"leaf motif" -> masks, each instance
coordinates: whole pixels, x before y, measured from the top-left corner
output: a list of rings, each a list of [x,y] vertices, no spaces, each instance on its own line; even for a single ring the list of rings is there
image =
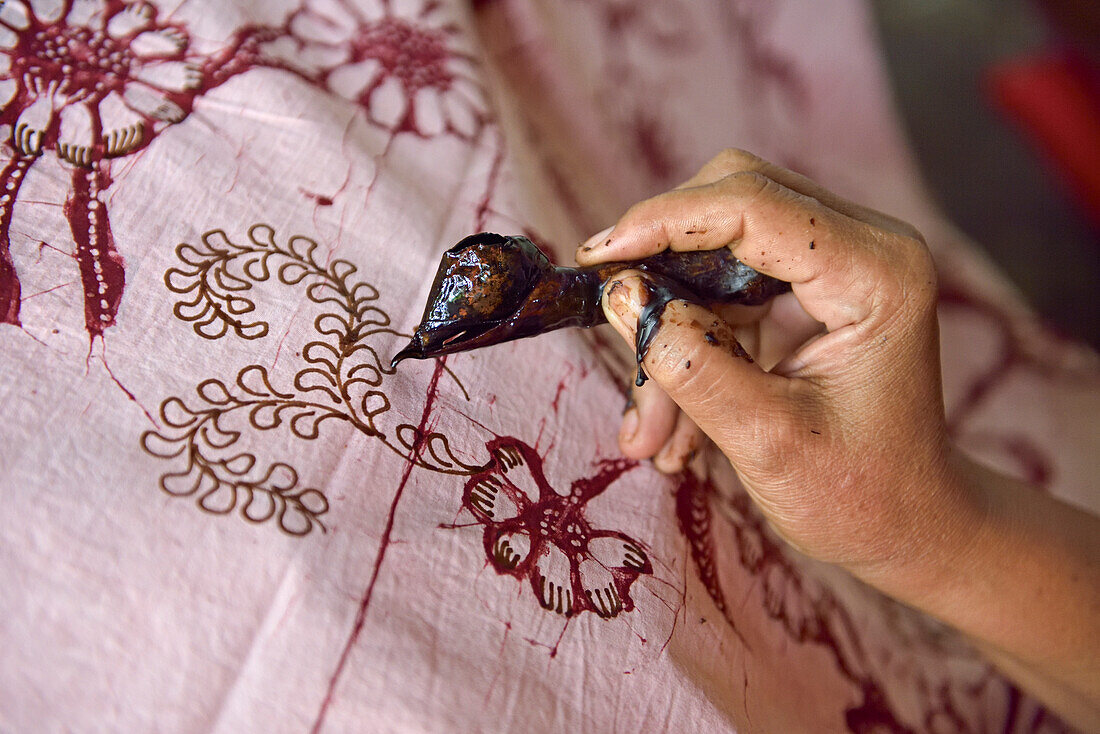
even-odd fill
[[[349,374],[353,373],[361,368],[369,370],[376,373],[392,374],[383,369],[384,363],[372,346],[367,348],[366,344],[361,344],[349,352],[348,357],[354,354],[359,359],[354,367]]]
[[[202,320],[214,311],[214,307],[208,300],[204,298],[202,292],[197,292],[195,300],[182,300],[177,302],[173,308],[173,314],[182,321],[191,322],[197,322]]]
[[[371,387],[376,387],[381,384],[382,379],[381,374],[377,369],[370,365],[361,365],[352,371],[362,376],[352,378],[349,371],[349,378],[344,383],[345,388],[349,393],[360,386]]]
[[[221,229],[214,229],[203,234],[201,239],[210,254],[220,255],[228,254],[241,249],[231,241],[226,233]]]
[[[318,316],[315,320],[314,325],[316,330],[323,335],[336,337],[338,339],[343,339],[350,331],[350,324],[348,320],[336,314],[328,313]]]
[[[326,513],[329,509],[329,505],[327,499],[324,494],[315,489],[307,489],[296,495],[296,500],[300,506],[314,516],[319,516]]]
[[[306,535],[311,531],[313,524],[312,519],[308,513],[302,511],[301,507],[295,504],[287,503],[283,507],[279,513],[279,523],[281,528],[290,535],[299,537]]]
[[[373,305],[361,305],[357,310],[357,318],[360,328],[364,326],[388,326],[391,322],[389,316],[385,312]]]
[[[159,413],[162,421],[172,428],[188,428],[196,422],[198,414],[190,410],[182,400],[177,397],[171,397],[162,403]]]
[[[323,414],[319,416],[315,410],[309,410],[296,415],[291,420],[291,428],[294,433],[301,438],[309,440],[317,438],[319,434],[319,424],[327,416]]]
[[[374,365],[362,364],[354,368],[349,372],[348,377],[344,382],[345,391],[350,395],[360,395],[360,391],[373,389],[378,387],[382,381],[382,377],[379,371]]]
[[[455,455],[446,436],[437,432],[424,435],[420,429],[410,424],[402,424],[396,427],[396,438],[405,450],[417,453],[417,464],[442,473],[467,475],[485,470],[488,465],[475,465],[464,461]],[[431,459],[425,457],[425,451]]]
[[[269,225],[262,223],[258,223],[251,226],[248,231],[248,237],[253,244],[258,246],[262,249],[276,250],[275,237],[274,229]]]
[[[166,493],[180,497],[193,495],[199,489],[205,475],[194,464],[189,464],[187,468],[181,471],[167,473],[161,477],[160,486]]]
[[[229,392],[225,384],[219,380],[215,379],[208,379],[199,384],[196,391],[203,400],[213,405],[227,405],[236,400]]]
[[[380,293],[376,287],[366,282],[360,282],[353,287],[350,292],[353,301],[357,303],[363,303],[376,300],[380,297]]]
[[[217,426],[217,419],[214,421],[205,423],[199,430],[198,433],[202,441],[207,445],[216,449],[223,449],[228,447],[235,443],[240,437],[240,432],[236,431],[226,431]]]
[[[288,249],[291,254],[299,260],[311,266],[315,270],[321,269],[318,263],[314,258],[313,254],[318,246],[317,242],[307,237],[300,235],[293,235],[288,242]]]
[[[449,446],[444,447],[439,445],[439,441],[435,440],[437,436],[430,436],[427,442],[427,450],[436,463],[443,467],[448,468],[454,467],[454,462],[450,461],[445,457],[450,451]],[[445,456],[440,456],[441,450]]]
[[[337,364],[340,359],[340,353],[331,345],[327,343],[318,341],[308,343],[304,348],[302,353],[304,361],[310,364],[323,364],[328,368],[328,372],[332,375],[337,375],[338,371]]]
[[[269,327],[267,323],[263,322],[256,322],[249,324],[242,324],[234,327],[237,335],[247,340],[252,340],[260,338],[264,336],[268,333]]]
[[[289,465],[282,462],[275,462],[269,468],[267,473],[260,482],[270,487],[274,491],[282,493],[292,489],[298,484],[298,473]]]
[[[242,270],[248,277],[258,282],[262,282],[267,281],[270,277],[269,259],[272,253],[264,253],[262,255],[248,259],[244,264]]]
[[[319,391],[325,393],[336,404],[341,403],[341,396],[336,392],[338,388],[336,380],[331,373],[319,368],[308,368],[300,371],[295,377],[295,387],[304,392],[312,392]]]
[[[193,326],[193,330],[199,335],[211,340],[217,339],[225,335],[228,329],[228,323],[223,319],[219,317],[220,315],[217,309],[210,309],[210,315],[202,321],[197,321]]]
[[[242,369],[237,376],[237,385],[248,394],[259,397],[277,397],[287,399],[293,398],[293,394],[280,392],[273,387],[270,381],[267,369],[261,365],[249,365]]]
[[[186,440],[182,438],[172,439],[154,431],[147,431],[141,435],[141,444],[147,452],[159,458],[170,459],[180,455],[189,447]]]
[[[255,463],[256,457],[247,453],[241,453],[221,462],[220,463],[231,473],[238,476],[243,476],[251,470]]]
[[[255,310],[255,304],[251,301],[245,298],[237,296],[228,296],[225,300],[225,308],[228,313],[235,315],[241,315]]]
[[[312,273],[308,266],[298,261],[291,261],[280,266],[278,273],[279,280],[287,285],[296,285]]]
[[[327,303],[331,304],[340,309],[345,311],[349,310],[347,297],[343,292],[330,282],[326,280],[315,282],[307,286],[306,292],[307,298],[314,302],[322,305]]]
[[[349,261],[342,259],[335,259],[330,263],[329,270],[335,278],[340,281],[344,281],[357,271],[357,267]]]
[[[249,417],[250,423],[255,427],[261,430],[270,430],[282,425],[281,411],[277,403],[271,402],[265,402],[255,406],[250,410]]]
[[[241,514],[249,521],[255,523],[261,523],[270,519],[275,513],[279,504],[276,500],[277,495],[268,491],[261,491],[254,489],[249,489],[247,498],[241,507]]]
[[[222,291],[242,291],[251,289],[252,285],[251,281],[242,278],[228,271],[224,266],[211,268],[214,282]]]
[[[209,250],[205,251],[200,251],[192,245],[187,243],[181,243],[175,250],[176,255],[181,261],[196,268],[191,274],[196,275],[207,266],[212,254]],[[180,271],[185,273],[188,271]]]
[[[365,393],[360,402],[361,411],[373,425],[374,418],[389,410],[390,404],[388,396],[382,391],[374,390]]]
[[[220,483],[212,489],[201,496],[198,503],[202,509],[213,514],[229,514],[236,506],[238,493],[236,484]]]
[[[212,307],[201,288],[198,288],[199,284],[199,280],[195,278],[191,287],[178,290],[181,295],[193,290],[194,292],[190,299],[182,298],[178,301],[175,310],[178,318],[182,307],[187,306],[191,309],[202,304],[203,308],[208,308]],[[186,321],[191,319],[182,319]]]
[[[200,284],[199,276],[202,272],[200,268],[190,269],[172,268],[166,271],[164,278],[165,283],[171,292],[180,294],[189,292],[198,289]],[[200,293],[196,298],[202,298]]]

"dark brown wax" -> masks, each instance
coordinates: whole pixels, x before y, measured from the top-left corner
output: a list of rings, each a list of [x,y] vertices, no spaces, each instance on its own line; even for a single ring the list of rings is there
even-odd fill
[[[647,379],[643,365],[643,361],[659,328],[661,316],[669,303],[674,300],[694,301],[694,297],[678,284],[665,276],[653,274],[643,282],[643,289],[646,295],[646,300],[639,313],[635,336],[635,346],[637,370],[635,385],[639,387],[643,386]]]
[[[424,315],[409,344],[394,357],[393,365],[408,357],[421,359],[470,350],[571,326],[589,327],[606,322],[600,303],[604,285],[616,274],[628,268],[640,269],[674,285],[678,293],[691,294],[693,301],[705,303],[758,304],[790,288],[788,284],[762,274],[736,260],[728,249],[683,253],[664,252],[638,261],[609,263],[587,268],[556,267],[528,238],[487,233],[469,236],[444,253],[431,288]]]

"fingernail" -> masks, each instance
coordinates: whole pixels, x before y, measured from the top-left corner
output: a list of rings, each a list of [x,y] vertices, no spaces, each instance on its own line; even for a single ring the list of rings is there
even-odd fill
[[[606,287],[606,302],[610,313],[605,313],[618,331],[633,335],[635,330],[641,306],[639,301],[638,290],[641,281],[635,275],[621,280],[613,280]]]
[[[580,249],[586,252],[608,243],[609,241],[609,236],[614,228],[614,226],[607,228],[592,236],[581,245]]]
[[[680,471],[682,467],[677,460],[677,456],[674,453],[674,444],[671,439],[662,446],[662,447],[652,459],[654,466],[661,472],[665,474],[672,474]]]
[[[640,421],[637,408],[632,406],[624,414],[619,436],[620,443],[631,443],[638,431]]]

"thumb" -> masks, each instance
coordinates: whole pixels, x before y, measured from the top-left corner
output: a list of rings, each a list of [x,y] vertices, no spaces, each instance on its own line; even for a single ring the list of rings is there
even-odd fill
[[[642,346],[640,366],[721,449],[733,460],[747,449],[754,454],[760,441],[776,424],[777,419],[789,413],[789,380],[763,371],[755,364],[734,337],[733,330],[722,318],[703,306],[678,297],[671,298],[650,275],[635,271],[622,271],[604,286],[603,308],[608,321],[632,347]],[[642,345],[637,345],[636,334],[640,328],[643,333]]]

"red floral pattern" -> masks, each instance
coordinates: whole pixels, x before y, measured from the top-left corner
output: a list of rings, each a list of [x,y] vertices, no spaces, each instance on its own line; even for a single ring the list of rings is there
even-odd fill
[[[473,75],[474,59],[471,53],[461,47],[462,39],[457,26],[447,17],[446,6],[437,2],[412,0],[399,9],[395,4],[369,0],[360,9],[338,1],[328,0],[307,5],[292,16],[288,29],[295,43],[280,43],[278,50],[273,46],[269,53],[338,53],[339,62],[321,66],[316,77],[325,88],[359,104],[371,122],[394,132],[408,132],[424,137],[448,133],[471,140],[485,123],[483,94]]]
[[[193,52],[186,27],[162,20],[155,6],[144,0],[27,0],[0,2],[0,126],[7,130],[6,161],[0,168],[0,322],[20,326],[21,287],[9,240],[13,211],[28,169],[45,153],[53,152],[71,172],[70,192],[64,205],[83,287],[86,331],[94,339],[115,323],[125,284],[124,259],[117,249],[103,193],[112,183],[110,161],[147,148],[162,130],[186,119],[198,98],[237,75],[261,66],[291,72],[324,91],[344,96],[361,108],[369,121],[395,134],[410,133],[423,138],[446,133],[470,142],[487,122],[481,90],[472,76],[473,55],[458,48],[458,28],[446,19],[438,2],[417,3],[411,8],[367,2],[362,10],[339,0],[312,0],[292,12],[281,26],[241,26],[225,48],[204,56]]]
[[[156,10],[150,3],[100,0],[38,0],[27,5],[17,0],[8,0],[0,9],[0,124],[8,126],[8,159],[0,175],[0,322],[18,325],[21,289],[10,252],[9,234],[13,210],[26,173],[41,155],[50,150],[71,167],[71,190],[64,209],[76,247],[75,255],[84,291],[86,329],[93,338],[113,325],[124,286],[123,261],[115,246],[107,210],[99,195],[111,182],[108,160],[134,152],[148,145],[160,130],[185,118],[202,81],[199,68],[186,59],[189,41],[186,31],[177,25],[159,22]]]
[[[596,475],[574,481],[567,493],[560,493],[548,483],[542,469],[542,460],[533,448],[514,438],[499,438],[486,445],[492,457],[485,470],[468,479],[462,504],[484,527],[484,546],[489,561],[498,574],[529,581],[542,608],[570,617],[588,610],[607,620],[635,607],[629,591],[640,574],[652,574],[652,566],[640,543],[621,532],[593,528],[584,516],[585,505],[636,463],[621,459],[602,462]]]

